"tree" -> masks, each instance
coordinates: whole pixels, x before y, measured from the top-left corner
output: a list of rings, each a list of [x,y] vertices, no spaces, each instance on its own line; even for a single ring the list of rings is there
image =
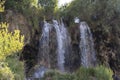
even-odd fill
[[[8,32],[7,27],[8,27],[8,23],[3,23],[2,21],[0,28],[1,28],[0,33],[0,45],[1,43],[0,48],[0,61],[4,60],[6,57],[16,52],[16,51],[20,51],[18,50],[22,49],[23,46],[23,42],[24,36],[20,36],[20,31],[19,30],[15,30],[14,33],[10,32]]]
[[[8,63],[6,62],[6,58],[11,55],[13,55],[13,54],[18,52],[18,51],[22,49],[24,42],[23,43],[24,39],[24,38],[25,37],[20,35],[20,31],[18,30],[13,31],[15,32],[9,32],[7,29],[9,25],[9,24],[5,22],[1,22],[0,25],[0,80],[14,80],[15,79],[14,76],[15,76],[11,69],[10,68],[9,66],[8,68]],[[0,4],[0,12],[4,12],[4,6],[3,6],[5,2],[6,1],[1,1]]]
[[[5,23],[1,22],[0,29],[0,45],[1,43],[0,48],[0,69],[1,67],[0,72],[0,78],[3,79],[7,79],[14,80],[14,75],[10,68],[8,66],[6,61],[5,63],[6,57],[7,57],[14,54],[15,53],[16,53],[20,50],[22,49],[23,45],[24,36],[20,36],[20,31],[19,30],[15,30],[13,34],[13,32],[8,32],[7,27],[8,27],[8,23]]]
[[[58,0],[38,0],[38,5],[42,8],[44,16],[47,18],[51,18],[54,14],[57,8],[57,6]]]
[[[30,6],[31,0],[6,0],[5,5],[5,9],[9,9],[14,11],[22,13],[24,9],[25,10],[28,9]]]

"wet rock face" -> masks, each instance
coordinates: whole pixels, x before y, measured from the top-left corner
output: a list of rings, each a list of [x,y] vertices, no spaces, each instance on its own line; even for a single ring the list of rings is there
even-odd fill
[[[48,43],[50,44],[46,44],[47,46],[45,47],[50,48],[45,50],[47,51],[42,51],[44,50],[43,47],[45,45],[40,45],[39,43],[38,50],[39,48],[38,56],[40,57],[37,57],[39,61],[38,62],[39,64],[49,68],[52,68],[53,69],[57,67],[57,46],[56,33],[54,28],[53,27],[51,31],[50,29],[49,36],[49,42]],[[49,60],[48,62],[48,58],[49,56]],[[39,38],[41,37],[40,35]],[[43,53],[43,52],[44,52],[45,53]],[[44,54],[44,57],[43,55]]]
[[[28,75],[30,70],[36,65],[37,65],[38,59],[37,61],[38,52],[39,48],[38,50],[39,44],[39,35],[36,31],[35,34],[32,39],[31,39],[29,44],[26,44],[23,48],[22,52],[20,56],[20,60],[25,62],[25,69],[26,77]]]
[[[37,57],[36,59],[37,55],[37,51],[39,51],[30,45],[28,44],[24,46],[20,59],[20,60],[25,61],[25,71],[26,75],[27,75],[29,71],[33,66],[37,64]]]
[[[120,77],[116,76],[118,75],[114,75],[112,76],[113,80],[120,80]]]
[[[72,51],[71,49],[72,53],[70,56],[70,65],[71,63],[70,67],[71,71],[73,71],[79,68],[81,63],[80,56],[80,50],[79,45],[80,37],[79,24],[77,24],[77,25],[72,27],[68,27],[71,38]]]
[[[50,51],[49,53],[50,57],[50,68],[55,69],[57,66],[57,45],[58,47],[57,42],[57,38],[56,33],[54,28],[53,28],[50,33],[50,43],[49,41]]]

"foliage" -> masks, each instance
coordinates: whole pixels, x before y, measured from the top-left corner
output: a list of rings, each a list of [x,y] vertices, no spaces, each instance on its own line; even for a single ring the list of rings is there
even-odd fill
[[[0,80],[14,80],[14,75],[8,66],[8,64],[4,62],[0,62]]]
[[[24,80],[25,76],[24,71],[24,67],[23,62],[21,62],[19,61],[19,57],[16,53],[16,55],[8,56],[6,59],[7,64],[8,62],[8,66],[14,75],[14,79],[17,80]]]
[[[38,0],[31,0],[31,5],[37,7],[38,7]]]
[[[75,77],[74,74],[62,73],[58,72],[60,71],[53,70],[51,70],[47,72],[42,80],[49,80],[47,79],[54,80],[74,80]]]
[[[86,68],[82,67],[75,73],[76,75],[76,79],[74,80],[95,80],[93,79],[98,80],[112,80],[113,71],[112,73],[111,69],[107,68],[103,66],[97,66],[99,67],[91,68]]]
[[[43,13],[46,18],[50,18],[53,17],[53,16],[57,9],[57,6],[58,0],[38,0],[38,3],[41,8]]]
[[[38,12],[41,8],[41,11],[42,9],[43,14],[47,16],[48,12],[50,15],[52,12],[52,15],[55,10],[56,9],[58,0],[24,0],[20,1],[16,0],[7,0],[5,4],[6,8],[7,9],[11,9],[18,12],[22,12],[24,15],[26,13],[27,15],[30,14],[32,13],[29,12],[28,14],[26,12],[32,10],[33,7],[36,7],[33,9],[37,8]],[[39,6],[40,9],[39,8],[38,10],[38,6]],[[35,11],[34,12],[35,14]]]
[[[23,15],[27,20],[27,25],[29,25],[29,28],[33,28],[31,30],[31,34],[35,33],[34,32],[34,30],[40,30],[38,29],[39,27],[39,21],[41,20],[39,20],[41,16],[43,17],[43,15],[42,16],[41,11],[39,7],[38,9],[38,4],[37,0],[7,0],[5,4],[5,6],[6,10],[10,10],[9,9],[13,11],[15,13],[19,13]]]
[[[10,32],[12,33],[8,32],[7,28],[8,26],[8,24],[6,23],[1,23],[1,27],[0,28],[1,28],[0,33],[0,45],[1,43],[0,48],[0,61],[3,60],[8,56],[12,54],[17,52],[22,49],[23,45],[23,42],[24,36],[20,36],[20,31],[19,30],[15,30],[14,33]]]
[[[111,69],[110,71],[110,68],[107,68],[103,66],[99,66],[98,68],[97,66],[95,70],[97,74],[94,75],[97,77],[98,80],[114,80],[112,78],[113,73]],[[104,73],[104,74],[103,75],[103,73]],[[101,78],[102,79],[100,79],[100,78]]]
[[[38,0],[38,2],[39,6],[47,10],[48,8],[49,7],[54,10],[57,6],[58,0],[48,0],[50,1],[46,0],[42,1],[44,0]]]
[[[120,0],[114,0],[116,1],[110,0],[103,0],[105,1],[99,0],[73,0],[72,3],[67,6],[66,7],[61,13],[60,17],[64,17],[68,22],[69,20],[69,23],[73,23],[73,21],[75,17],[79,17],[81,20],[82,21],[84,20],[91,24],[95,24],[97,25],[102,24],[108,28],[106,25],[108,25],[108,23],[112,23],[109,21],[112,21],[117,15],[117,19],[119,19],[120,15],[119,16],[120,10],[119,8]]]
[[[54,14],[55,14],[55,13],[57,9],[57,4],[58,0],[7,0],[5,4],[6,8],[5,6],[6,10],[10,9],[14,11],[14,12],[18,12],[23,14],[26,18],[30,27],[33,27],[31,31],[31,34],[35,33],[34,32],[34,30],[39,30],[39,24],[41,20],[42,22],[45,17],[48,21],[49,20],[52,19]]]
[[[9,0],[11,1],[7,0],[6,0],[5,5],[6,10],[10,9],[18,12],[22,12],[23,10],[31,7],[32,6],[38,7],[37,6],[37,0]]]
[[[103,66],[99,66],[95,68],[88,68],[80,67],[80,69],[76,72],[71,74],[67,73],[61,73],[57,71],[50,71],[46,73],[43,79],[44,80],[49,80],[47,79],[54,80],[112,80],[112,74],[113,74],[111,70],[110,69]]]
[[[6,60],[7,57],[14,54],[15,53],[16,53],[22,49],[23,45],[24,36],[22,36],[20,35],[20,31],[19,30],[15,30],[14,33],[10,32],[7,30],[8,26],[8,23],[5,23],[1,22],[0,27],[0,45],[1,43],[0,48],[0,69],[1,67],[0,72],[0,79],[6,80],[11,79],[9,80],[14,80],[15,79],[15,75],[9,66],[7,61]]]
[[[1,0],[3,1],[0,0],[0,8],[0,12],[4,12],[4,6],[5,0]]]
[[[9,56],[13,55],[22,49],[24,42],[24,36],[22,36],[20,35],[20,31],[18,30],[13,31],[15,32],[9,32],[7,28],[8,28],[9,24],[5,22],[3,23],[2,21],[0,24],[0,80],[23,80],[24,76],[23,75],[24,71],[23,73],[23,66],[22,64],[24,63],[20,63],[18,59],[18,57],[11,57],[13,58],[9,57]],[[4,8],[3,4],[6,2],[3,0],[2,1],[1,3],[0,1],[0,12],[4,12]]]

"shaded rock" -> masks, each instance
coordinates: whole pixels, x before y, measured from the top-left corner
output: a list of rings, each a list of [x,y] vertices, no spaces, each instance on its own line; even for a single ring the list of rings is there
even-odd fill
[[[119,78],[118,76],[114,74],[113,77],[112,75],[113,80],[120,80],[120,76]]]
[[[32,32],[31,28],[32,28],[29,24],[27,20],[22,14],[18,13],[15,12],[11,10],[7,10],[5,13],[5,21],[9,23],[9,28],[8,26],[9,31],[13,32],[15,30],[20,30],[22,35],[26,36],[25,37],[25,42],[28,42],[30,40],[31,30]]]

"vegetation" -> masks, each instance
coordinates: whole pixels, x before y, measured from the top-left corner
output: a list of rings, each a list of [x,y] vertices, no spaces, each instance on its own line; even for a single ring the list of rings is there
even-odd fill
[[[41,14],[40,8],[39,10],[38,5],[38,4],[37,0],[6,0],[5,5],[5,9],[7,10],[11,10],[15,13],[19,13],[25,16],[26,20],[27,18],[28,26],[29,24],[31,29],[32,27],[31,31],[32,33],[31,34],[35,33],[34,32],[34,30],[38,30],[39,22],[39,17],[44,15]],[[40,14],[42,15],[39,15]]]
[[[45,18],[48,19],[52,19],[57,9],[57,6],[58,0],[48,0],[50,1],[46,0],[42,1],[44,0],[38,0],[38,3],[42,10],[42,14],[43,13]]]
[[[0,60],[5,60],[6,57],[12,54],[18,52],[21,48],[22,50],[23,45],[23,41],[24,37],[22,36],[20,36],[20,31],[19,30],[15,30],[13,34],[12,31],[10,34],[7,29],[8,25],[7,23],[1,23],[1,27],[0,28],[1,28],[0,33],[0,38],[1,36],[0,41],[0,45],[1,43],[0,48]]]
[[[114,68],[118,71],[120,63],[119,53],[119,49],[120,45],[116,42],[120,42],[119,38],[120,26],[120,22],[119,24],[120,18],[120,0],[73,0],[73,2],[65,5],[59,9],[57,5],[58,1],[59,0],[5,0],[1,0],[0,3],[0,12],[4,12],[4,9],[11,10],[15,13],[20,13],[26,17],[29,27],[32,30],[31,35],[35,34],[35,30],[37,35],[38,34],[40,33],[39,25],[40,27],[39,23],[45,19],[48,21],[51,21],[51,19],[56,18],[64,18],[65,23],[69,26],[68,27],[72,29],[71,26],[74,26],[74,18],[76,17],[80,18],[81,21],[85,20],[86,21],[92,26],[91,28],[94,36],[96,37],[95,42],[96,40],[97,50],[98,48],[97,53],[98,52],[97,56],[101,56],[99,58],[104,58],[105,56],[105,60],[99,59],[102,64],[106,63],[107,64],[109,63],[108,52],[107,52],[103,55],[98,53],[103,53],[102,52],[102,50],[109,49],[109,51],[112,50],[117,50],[111,53],[118,56],[113,59],[111,56],[111,61],[114,60],[114,63],[111,63],[113,70]],[[1,22],[0,25],[0,79],[7,80],[23,80],[24,78],[24,74],[23,63],[18,60],[19,58],[19,53],[21,50],[24,44],[24,36],[21,36],[19,30],[15,30],[14,32],[9,32],[7,28],[8,28],[9,24],[7,23]],[[50,80],[48,79],[55,80],[95,80],[93,79],[102,80],[112,80],[112,74],[113,74],[111,70],[103,66],[98,66],[100,67],[92,68],[87,68],[81,67],[79,70],[72,74],[66,73],[61,73],[57,71],[51,71],[45,74],[45,76],[42,80]],[[1,13],[0,14],[0,21],[1,19]],[[5,3],[5,7],[4,8],[4,3]],[[73,34],[71,35],[75,37]],[[30,38],[33,39],[33,38],[34,37]],[[100,38],[99,36],[100,33]]]
[[[103,66],[99,66],[95,68],[87,68],[87,69],[83,67],[80,68],[76,73],[76,80],[95,80],[93,79],[100,80],[112,80],[112,76],[113,74],[112,70]]]
[[[113,74],[111,70],[112,69],[107,68],[103,66],[99,66],[95,68],[88,68],[80,67],[80,69],[74,73],[71,74],[67,73],[61,73],[57,71],[50,71],[46,73],[43,79],[44,80],[50,80],[48,79],[53,80],[112,80],[112,74]]]
[[[6,58],[5,62],[7,62],[8,66],[10,69],[14,77],[14,79],[12,80],[24,80],[25,78],[25,73],[24,75],[25,69],[24,71],[24,66],[23,62],[21,62],[19,61],[19,57],[16,53],[16,55],[13,56],[13,55]]]
[[[54,14],[57,8],[57,2],[59,1],[55,0],[21,0],[23,1],[17,0],[7,0],[5,4],[6,7],[4,8],[8,9],[13,10],[13,11],[21,13],[26,16],[26,17],[28,21],[29,23],[30,21],[30,25],[36,29],[39,25],[38,25],[40,20],[42,19],[42,21],[45,17],[47,19],[53,17]]]
[[[85,21],[89,24],[91,31],[92,29],[93,36],[95,40],[97,55],[100,61],[99,62],[106,65],[110,64],[112,67],[112,69],[114,65],[114,70],[118,71],[120,67],[117,66],[120,66],[119,61],[120,63],[120,58],[117,57],[120,55],[119,50],[120,46],[119,41],[120,43],[119,37],[120,33],[120,22],[119,24],[120,18],[120,0],[102,0],[73,0],[73,2],[66,6],[65,7],[63,6],[59,13],[60,14],[59,17],[63,17],[65,22],[66,22],[70,30],[72,29],[71,27],[75,27],[74,20],[75,17],[77,17],[81,20],[79,21]],[[113,53],[109,53],[108,49],[113,51],[111,52]],[[109,55],[111,55],[112,54],[111,58]],[[105,50],[106,48],[106,52]],[[107,52],[107,56],[106,54]],[[120,72],[119,70],[118,72]]]
[[[0,4],[0,12],[4,12],[4,8],[6,7],[3,6],[5,2],[5,0],[2,1],[0,0],[1,1]]]
[[[100,0],[72,0],[74,1],[70,4],[62,8],[64,9],[61,9],[61,13],[60,17],[64,17],[68,22],[69,20],[69,23],[73,23],[73,21],[75,17],[78,17],[82,20],[80,21],[84,20],[90,23],[91,24],[96,24],[94,23],[99,24],[104,24],[104,27],[102,28],[108,29],[108,25],[107,27],[108,23],[105,21],[109,21],[109,22],[114,18],[112,17],[118,16],[120,12],[119,5],[120,1],[118,0],[113,1],[109,0],[102,1]],[[102,22],[104,23],[101,23]]]
[[[7,27],[8,27],[8,23],[4,23],[2,22],[0,26],[0,45],[1,43],[0,48],[0,69],[1,67],[0,72],[0,78],[3,79],[7,79],[14,80],[15,76],[15,75],[19,75],[13,72],[15,71],[12,71],[11,67],[8,66],[10,66],[14,67],[13,65],[15,65],[15,64],[20,65],[22,64],[20,62],[20,64],[15,62],[19,61],[18,60],[18,57],[16,60],[15,57],[13,59],[16,61],[12,64],[9,64],[9,61],[12,61],[12,58],[10,58],[8,57],[12,55],[16,55],[15,53],[19,52],[22,48],[23,46],[23,42],[24,44],[23,39],[24,41],[24,36],[22,36],[21,37],[20,32],[19,30],[15,30],[14,33],[10,32],[8,32]],[[7,59],[9,58],[9,60]]]
[[[17,55],[15,53],[19,52],[22,48],[24,43],[24,36],[22,36],[20,35],[20,31],[18,30],[13,31],[15,32],[9,32],[7,28],[8,28],[9,24],[5,22],[1,22],[0,25],[0,80],[15,80],[18,79],[17,80],[21,80],[22,78],[22,76],[20,74],[18,74],[18,73],[23,71],[22,66],[21,67],[19,66],[22,65],[22,63],[18,62],[18,58],[14,57],[12,58],[9,56],[13,55]],[[3,1],[1,2],[0,3],[0,12],[3,12],[4,10],[4,5],[3,7],[4,1]],[[12,67],[16,67],[15,68],[13,68],[17,70],[13,70]],[[18,75],[19,75],[19,79],[16,78],[18,78]],[[14,71],[19,70],[16,72]],[[11,61],[12,63],[12,64],[10,63]],[[19,68],[17,68],[18,66]],[[12,60],[13,59],[15,60]]]

